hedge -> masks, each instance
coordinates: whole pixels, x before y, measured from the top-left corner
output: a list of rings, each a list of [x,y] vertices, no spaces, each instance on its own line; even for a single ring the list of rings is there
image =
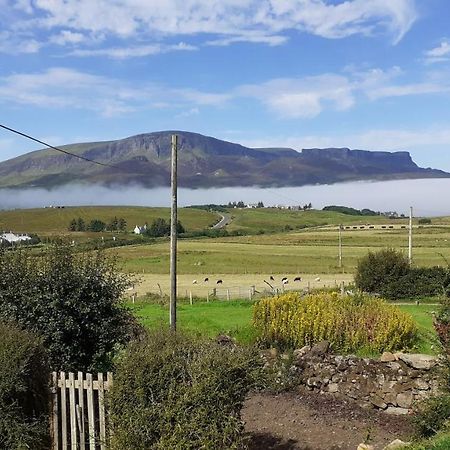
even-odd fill
[[[253,350],[232,346],[223,346],[211,341],[197,340],[182,335],[160,330],[150,333],[144,340],[131,344],[118,363],[115,374],[114,385],[109,397],[112,432],[111,450],[129,448],[136,450],[159,449],[212,449],[217,450],[242,448],[244,444],[243,429],[240,413],[247,392],[257,382],[262,359]]]
[[[38,337],[31,333],[21,330],[15,325],[0,322],[0,448],[14,450],[31,449],[38,450],[50,448],[48,432],[49,428],[47,420],[49,393],[49,370],[46,360],[45,352]]]

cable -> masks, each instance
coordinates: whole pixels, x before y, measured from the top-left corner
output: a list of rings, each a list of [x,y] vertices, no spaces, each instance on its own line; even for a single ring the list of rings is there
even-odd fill
[[[112,168],[123,172],[137,174],[143,174],[133,171],[129,171],[124,168],[110,164],[97,161],[75,154],[54,146],[47,143],[43,141],[24,133],[9,127],[2,124],[0,124],[0,128],[2,128],[6,130],[26,138],[67,155],[72,156],[85,161],[105,167]]]

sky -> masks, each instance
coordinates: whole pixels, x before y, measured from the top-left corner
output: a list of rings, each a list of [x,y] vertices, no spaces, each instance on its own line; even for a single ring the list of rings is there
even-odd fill
[[[79,142],[117,139],[141,133],[164,130],[187,130],[251,146],[279,146],[299,149],[314,147],[344,147],[373,150],[408,150],[419,165],[450,170],[450,2],[446,0],[53,0],[0,0],[0,122],[55,145]],[[0,129],[0,162],[38,148],[35,144]]]

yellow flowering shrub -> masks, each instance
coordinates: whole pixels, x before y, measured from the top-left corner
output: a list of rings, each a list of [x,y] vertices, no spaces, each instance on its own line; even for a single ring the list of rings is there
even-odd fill
[[[274,297],[265,298],[254,304],[253,323],[260,332],[263,340],[268,343],[292,347],[299,347],[312,344],[322,340],[328,340],[335,351],[354,352],[363,349],[370,352],[377,352],[398,350],[412,346],[417,337],[417,328],[410,315],[400,310],[397,306],[389,304],[384,300],[366,295],[346,296],[342,297],[337,293],[322,292],[303,296],[297,293],[289,293]]]

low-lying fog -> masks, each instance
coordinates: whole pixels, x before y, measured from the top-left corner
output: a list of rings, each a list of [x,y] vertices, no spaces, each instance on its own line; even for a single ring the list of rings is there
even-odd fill
[[[231,201],[242,201],[249,203],[264,202],[265,206],[280,205],[301,205],[311,202],[314,208],[319,209],[327,205],[342,205],[357,208],[368,208],[378,211],[394,211],[407,214],[410,206],[414,206],[414,214],[424,216],[450,215],[450,179],[419,179],[376,182],[357,182],[297,187],[271,188],[260,188],[256,187],[246,188],[189,189],[179,188],[178,200],[179,206],[199,204],[225,204]],[[170,188],[145,189],[141,187],[126,187],[108,188],[101,186],[68,185],[50,190],[40,189],[0,189],[0,209],[29,208],[53,205],[75,206],[80,205],[130,205],[153,206],[170,206]]]

